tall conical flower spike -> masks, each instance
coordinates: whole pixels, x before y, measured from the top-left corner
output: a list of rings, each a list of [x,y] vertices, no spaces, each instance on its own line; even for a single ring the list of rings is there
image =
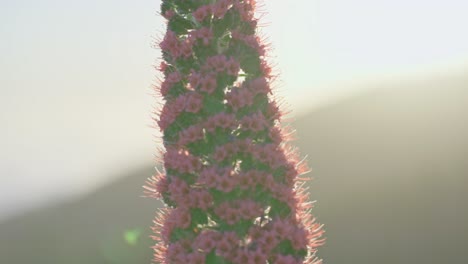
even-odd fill
[[[255,0],[162,0],[161,13],[167,20],[167,32],[159,43],[163,60],[159,68],[164,77],[156,89],[165,101],[156,120],[162,133],[164,151],[161,158],[164,169],[148,180],[144,192],[149,196],[163,200],[167,206],[159,212],[153,228],[155,243],[154,263],[275,263],[280,264],[303,263],[320,263],[315,254],[318,246],[322,244],[322,227],[310,214],[311,207],[303,183],[306,179],[303,174],[309,171],[292,147],[287,144],[290,133],[280,126],[279,121],[283,115],[272,95],[273,73],[265,57],[269,47],[262,41],[257,32],[257,20],[254,16]]]

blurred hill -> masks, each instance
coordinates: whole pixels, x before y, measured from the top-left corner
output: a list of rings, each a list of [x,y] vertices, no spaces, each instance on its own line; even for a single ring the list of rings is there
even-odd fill
[[[315,213],[326,226],[328,242],[320,252],[326,263],[335,264],[343,263],[390,264],[448,263],[455,264],[468,263],[467,251],[468,238],[468,76],[433,80],[396,81],[362,96],[349,99],[333,106],[316,111],[299,119],[294,125],[297,130],[301,152],[308,155],[315,179],[312,183],[311,194],[317,201]]]
[[[468,97],[468,76],[444,79],[401,81],[380,85],[384,89],[376,89],[300,117],[292,124],[297,130],[299,139],[296,143],[303,154],[307,154],[314,179],[311,186],[311,198],[318,200],[314,213],[326,227],[328,243],[320,251],[320,256],[329,264],[351,263],[362,264],[468,263],[468,257],[465,252],[468,244]],[[151,255],[148,227],[160,202],[141,198],[141,186],[146,178],[152,174],[152,168],[134,172],[80,200],[32,212],[0,224],[0,264],[58,263],[149,263]],[[141,227],[142,235],[135,246],[125,241],[123,232]]]

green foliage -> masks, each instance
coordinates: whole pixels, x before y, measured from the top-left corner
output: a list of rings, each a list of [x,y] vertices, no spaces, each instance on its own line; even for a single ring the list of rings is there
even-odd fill
[[[223,258],[219,256],[217,256],[212,250],[206,257],[206,264],[228,264],[231,262],[229,262]]]

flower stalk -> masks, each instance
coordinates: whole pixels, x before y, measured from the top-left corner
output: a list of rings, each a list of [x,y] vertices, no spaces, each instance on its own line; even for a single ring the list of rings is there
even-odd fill
[[[266,58],[268,46],[258,37],[257,30],[258,21],[254,16],[255,0],[162,0],[161,13],[167,20],[167,32],[159,43],[163,60],[159,68],[164,77],[156,88],[165,102],[156,119],[161,131],[165,150],[162,154],[163,172],[159,172],[148,180],[145,188],[147,196],[162,199],[167,206],[159,212],[153,227],[155,243],[154,263],[253,263],[274,263],[281,264],[304,263],[322,263],[316,256],[317,247],[323,243],[321,227],[310,214],[311,207],[304,184],[307,179],[303,175],[309,170],[293,149],[288,145],[289,137],[279,123],[283,115],[272,95],[271,83],[274,77]]]

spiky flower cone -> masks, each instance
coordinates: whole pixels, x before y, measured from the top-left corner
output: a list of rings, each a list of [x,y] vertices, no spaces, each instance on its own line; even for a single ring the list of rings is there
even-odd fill
[[[167,32],[160,44],[164,61],[159,68],[165,76],[158,89],[165,102],[159,114],[158,124],[162,132],[165,151],[162,156],[165,171],[150,178],[146,187],[147,195],[163,199],[167,206],[156,218],[154,229],[156,242],[154,259],[155,263],[246,263],[250,264],[263,263],[321,263],[315,256],[316,248],[323,243],[321,226],[313,220],[301,176],[307,169],[289,146],[279,123],[282,114],[271,95],[271,69],[265,59],[265,46],[256,34],[257,21],[254,17],[255,0],[164,0],[161,6],[161,13],[167,20]]]

